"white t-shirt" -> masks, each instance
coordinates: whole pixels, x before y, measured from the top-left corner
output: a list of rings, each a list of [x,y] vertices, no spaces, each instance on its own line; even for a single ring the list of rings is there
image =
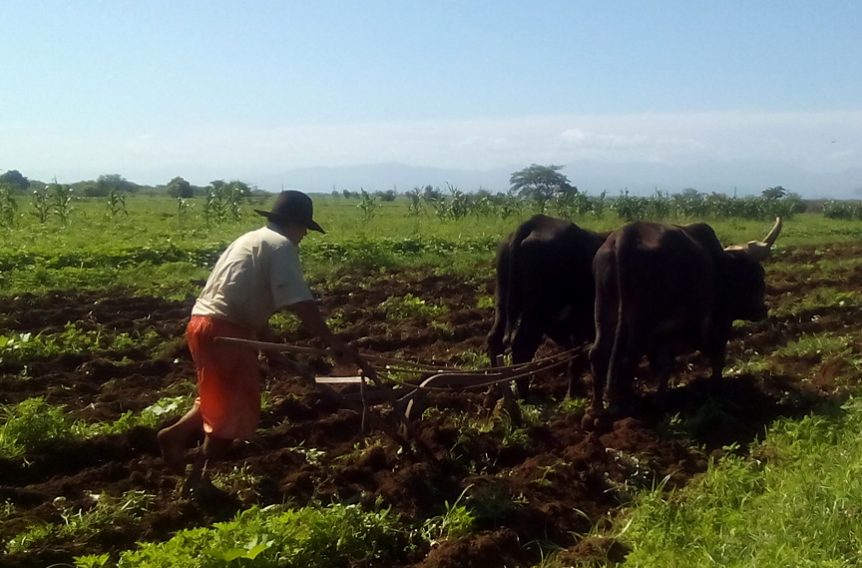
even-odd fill
[[[192,310],[192,315],[212,316],[246,326],[255,331],[263,327],[273,313],[287,305],[314,299],[303,277],[296,246],[270,223],[265,227],[246,233],[237,239],[221,254]]]

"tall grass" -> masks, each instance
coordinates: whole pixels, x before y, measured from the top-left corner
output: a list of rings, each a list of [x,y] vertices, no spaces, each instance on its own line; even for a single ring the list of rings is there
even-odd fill
[[[718,464],[713,463],[706,474],[684,489],[666,494],[659,490],[646,493],[631,510],[620,536],[632,549],[624,565],[635,567],[727,566],[760,568],[857,566],[862,564],[862,526],[859,522],[862,502],[862,399],[849,400],[839,411],[807,417],[801,420],[783,420],[773,425],[765,441],[753,450],[752,458],[727,457]]]

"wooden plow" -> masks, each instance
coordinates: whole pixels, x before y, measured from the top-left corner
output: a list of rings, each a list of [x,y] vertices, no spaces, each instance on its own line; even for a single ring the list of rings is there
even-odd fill
[[[421,417],[425,409],[426,395],[431,392],[447,392],[491,388],[502,398],[503,407],[515,421],[520,421],[520,412],[508,383],[566,365],[581,354],[582,348],[578,347],[526,363],[504,366],[500,356],[495,367],[476,369],[467,369],[460,367],[446,367],[367,353],[359,354],[367,361],[377,367],[366,368],[357,376],[315,376],[309,368],[288,357],[284,359],[307,383],[312,384],[321,395],[340,406],[352,409],[360,414],[363,433],[370,426],[381,430],[409,452],[411,439],[423,453],[436,460],[428,448],[421,444],[415,433],[415,424]],[[327,350],[284,344],[229,337],[218,337],[217,341],[244,345],[257,350],[283,354],[305,354],[319,356],[332,355]],[[394,411],[388,415],[395,417],[395,424],[373,411],[371,405],[386,404]],[[332,387],[350,385],[358,386],[358,392],[344,393]],[[414,380],[402,380],[406,375]]]

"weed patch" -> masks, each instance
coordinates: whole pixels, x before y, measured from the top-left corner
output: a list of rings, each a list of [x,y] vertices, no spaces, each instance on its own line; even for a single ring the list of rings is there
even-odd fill
[[[381,311],[390,319],[404,319],[413,317],[425,320],[431,320],[447,312],[444,306],[428,303],[423,299],[409,293],[403,296],[393,296],[381,302],[380,307]]]
[[[398,517],[387,509],[367,513],[355,505],[336,504],[325,508],[312,506],[295,509],[273,506],[262,509],[256,507],[240,513],[233,521],[218,523],[211,528],[182,530],[167,542],[141,544],[138,550],[122,553],[118,563],[118,568],[198,567],[241,565],[330,568],[361,564],[391,565],[404,558],[406,553],[417,544],[415,533],[401,523]]]

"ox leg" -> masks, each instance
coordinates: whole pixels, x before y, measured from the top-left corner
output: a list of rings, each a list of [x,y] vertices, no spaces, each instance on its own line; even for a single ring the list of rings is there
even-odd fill
[[[496,365],[498,357],[504,354],[504,343],[505,323],[498,317],[496,316],[492,327],[486,338],[486,353],[487,353],[492,366]]]
[[[585,368],[589,363],[582,357],[579,356],[572,359],[567,366],[567,371],[569,379],[565,397],[568,399],[585,396],[585,390],[581,378],[587,369]],[[571,325],[565,325],[560,328],[547,331],[547,336],[563,350],[568,351],[587,340],[583,340],[579,341],[577,336],[570,331]]]
[[[613,345],[613,337],[607,334],[599,333],[596,338],[595,342],[589,351],[589,358],[593,379],[593,383],[591,409],[595,413],[600,413],[603,409],[603,401],[607,379],[608,372]]]
[[[709,347],[706,354],[711,364],[711,380],[717,383],[722,379],[723,369],[726,363],[726,346],[722,341],[722,345],[714,345]]]
[[[718,324],[713,327],[707,332],[705,354],[710,362],[712,370],[711,375],[711,379],[716,383],[721,380],[724,367],[726,363],[726,349],[728,338],[730,333],[731,323],[722,325]]]
[[[648,355],[651,376],[657,384],[656,393],[656,401],[660,408],[666,404],[667,399],[666,396],[669,379],[674,369],[674,364],[675,360],[672,352],[668,349],[657,348],[650,351]]]
[[[590,407],[582,419],[581,424],[584,429],[590,431],[604,431],[609,427],[610,423],[608,416],[604,409],[603,401],[607,383],[610,360],[613,348],[613,335],[598,333],[595,341],[589,352],[588,356],[593,377],[592,384],[592,398]]]
[[[674,368],[674,357],[670,350],[658,348],[651,351],[648,356],[651,374],[657,385],[657,394],[662,395],[666,392],[669,380]]]
[[[523,318],[512,340],[512,364],[526,363],[532,360],[542,340],[544,333],[537,321],[531,318]],[[520,399],[526,399],[529,395],[529,379],[525,377],[516,380],[518,395]]]
[[[499,366],[503,366],[504,343],[503,338],[505,330],[505,325],[499,317],[495,317],[492,328],[486,338],[486,352],[490,360],[492,367]],[[492,408],[496,401],[500,399],[503,394],[499,385],[489,387],[485,394],[483,405],[486,408]]]
[[[568,366],[568,372],[569,378],[568,389],[566,397],[570,399],[584,397],[586,393],[584,382],[582,378],[588,370],[589,362],[584,360],[584,356],[579,356],[571,360]]]
[[[634,378],[634,369],[643,352],[641,343],[635,339],[639,334],[635,325],[629,321],[624,321],[618,328],[611,355],[607,381],[607,401],[609,412],[614,415],[622,414],[631,403],[633,391],[632,386]]]

